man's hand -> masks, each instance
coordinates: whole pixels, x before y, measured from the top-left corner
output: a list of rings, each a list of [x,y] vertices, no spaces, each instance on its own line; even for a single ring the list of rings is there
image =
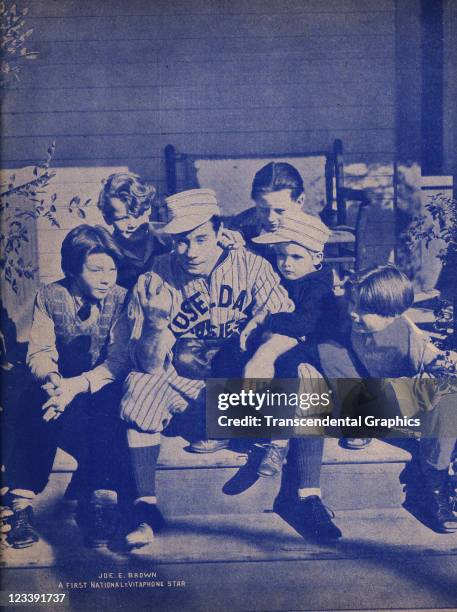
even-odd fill
[[[168,327],[172,303],[172,297],[170,291],[165,287],[164,282],[158,274],[152,273],[148,275],[143,275],[139,277],[137,287],[140,304],[146,321],[150,326],[160,329]]]
[[[231,230],[227,229],[222,226],[220,229],[218,239],[218,244],[224,248],[233,249],[237,249],[246,245],[245,241],[241,233],[235,230]]]
[[[41,408],[46,411],[43,416],[43,419],[47,422],[58,418],[63,413],[66,408],[74,399],[79,394],[89,391],[89,381],[83,376],[76,376],[78,377],[66,378],[60,378],[58,393],[51,395]]]

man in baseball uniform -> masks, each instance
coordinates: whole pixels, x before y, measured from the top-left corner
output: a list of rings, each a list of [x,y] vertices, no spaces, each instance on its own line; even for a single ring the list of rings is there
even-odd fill
[[[226,249],[219,244],[219,234],[221,230],[220,212],[214,191],[207,189],[193,189],[166,198],[168,221],[162,229],[163,233],[172,238],[173,251],[158,258],[151,271],[140,277],[133,291],[129,312],[132,323],[132,347],[137,369],[127,377],[120,415],[128,423],[128,440],[135,487],[135,501],[132,527],[127,536],[128,546],[135,547],[146,545],[151,541],[154,531],[160,527],[162,520],[156,505],[155,474],[160,447],[160,433],[168,424],[174,413],[184,411],[190,402],[203,398],[206,377],[241,377],[248,356],[239,348],[239,334],[254,315],[293,311],[294,305],[269,262],[244,248]],[[192,445],[195,452],[212,452],[227,445],[227,441],[203,440]]]

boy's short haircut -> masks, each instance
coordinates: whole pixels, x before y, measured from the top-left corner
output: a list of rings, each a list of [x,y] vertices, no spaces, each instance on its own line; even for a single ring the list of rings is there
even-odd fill
[[[292,199],[297,200],[300,195],[304,192],[304,187],[303,180],[299,172],[293,165],[283,162],[270,162],[259,170],[255,175],[252,184],[251,197],[254,201],[261,196],[269,193],[286,189],[290,189]]]
[[[115,198],[121,200],[126,206],[128,214],[132,214],[137,218],[141,216],[150,209],[156,194],[156,189],[151,184],[147,184],[141,180],[139,176],[129,173],[117,173],[109,176],[105,183],[99,195],[98,206],[105,220],[108,224],[112,224],[112,212],[111,199]]]
[[[110,234],[106,229],[101,226],[91,226],[86,224],[82,224],[73,229],[68,233],[63,241],[61,249],[61,267],[66,277],[76,276],[82,272],[83,266],[88,255],[98,253],[103,253],[108,255],[113,259],[117,266],[122,256],[120,251]]]
[[[405,312],[414,302],[414,290],[411,282],[405,274],[392,265],[385,265],[363,271],[348,283],[349,296],[356,296],[359,308],[367,313],[389,317],[398,316]]]

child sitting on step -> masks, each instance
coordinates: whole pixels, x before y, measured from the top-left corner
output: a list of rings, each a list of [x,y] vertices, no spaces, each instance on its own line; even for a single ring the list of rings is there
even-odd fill
[[[276,266],[282,278],[282,283],[295,305],[295,311],[291,313],[279,313],[270,315],[263,322],[260,315],[248,323],[240,338],[241,347],[246,348],[246,340],[258,324],[270,334],[268,340],[260,346],[245,368],[244,378],[292,378],[303,377],[303,382],[307,387],[321,384],[323,378],[317,369],[317,342],[331,335],[337,326],[337,307],[333,289],[333,271],[323,264],[323,248],[330,235],[330,231],[319,218],[298,210],[282,216],[274,229],[253,239],[255,243],[272,246],[276,259]],[[341,536],[341,532],[332,522],[331,517],[321,501],[320,476],[324,442],[324,438],[320,435],[315,437],[298,437],[293,439],[298,475],[298,499],[294,514],[303,518],[303,522],[321,539],[334,539]],[[273,476],[280,473],[288,447],[288,439],[272,439],[258,468],[259,476]]]
[[[424,333],[419,330],[405,315],[406,310],[413,304],[414,298],[412,283],[402,272],[392,265],[387,265],[368,270],[353,279],[349,286],[350,305],[349,309],[352,325],[349,346],[344,346],[335,342],[324,342],[317,347],[323,373],[329,379],[350,379],[345,384],[352,385],[354,379],[368,378],[393,379],[404,377],[412,379],[425,373],[440,378],[450,374],[443,366],[443,356]],[[446,533],[457,531],[457,518],[452,511],[448,487],[448,469],[456,439],[455,414],[455,394],[449,379],[444,378],[444,390],[440,390],[434,401],[422,402],[420,396],[413,403],[398,399],[401,414],[407,417],[420,416],[422,435],[419,445],[419,458],[425,490],[424,508],[437,532]]]
[[[79,225],[67,234],[61,247],[61,264],[64,278],[41,287],[36,298],[26,362],[36,383],[25,391],[23,400],[17,405],[17,435],[2,480],[7,490],[3,503],[12,508],[14,515],[7,540],[16,548],[28,547],[39,539],[33,524],[33,499],[46,487],[58,447],[63,447],[77,459],[86,496],[80,503],[79,519],[89,545],[98,545],[105,542],[108,531],[113,531],[112,519],[116,499],[115,486],[126,462],[122,455],[125,433],[117,414],[121,389],[115,381],[125,375],[128,365],[127,342],[119,342],[114,352],[113,334],[120,332],[126,290],[116,285],[117,265],[121,255],[109,232],[100,226]]]

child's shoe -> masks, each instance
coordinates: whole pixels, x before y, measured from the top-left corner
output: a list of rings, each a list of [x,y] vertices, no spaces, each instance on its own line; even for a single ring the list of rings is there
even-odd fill
[[[12,519],[12,528],[9,532],[7,537],[9,542],[13,547],[18,549],[30,547],[39,540],[39,537],[33,526],[34,520],[33,509],[31,505],[29,505],[23,508],[14,511]]]
[[[443,533],[452,533],[457,531],[457,517],[453,511],[452,503],[447,486],[434,489],[434,490],[429,493],[430,504],[429,508],[430,516],[434,524],[436,531]]]
[[[315,494],[299,500],[297,509],[300,520],[305,529],[320,541],[329,541],[336,540],[342,537],[342,531],[334,524],[332,520],[336,515],[324,505],[320,497]]]
[[[260,463],[257,472],[259,476],[267,477],[271,477],[275,476],[281,472],[288,448],[288,446],[279,446],[272,443],[267,446],[265,454]]]
[[[13,511],[7,506],[0,506],[0,548],[6,548],[11,545],[8,538],[8,534],[11,532],[13,519],[14,515]]]
[[[423,502],[423,509],[428,516],[432,523],[432,528],[439,533],[452,533],[457,531],[457,517],[452,511],[451,493],[449,485],[449,475],[447,469],[439,470],[433,468],[428,465],[423,469],[424,477],[424,484],[425,494]]]

